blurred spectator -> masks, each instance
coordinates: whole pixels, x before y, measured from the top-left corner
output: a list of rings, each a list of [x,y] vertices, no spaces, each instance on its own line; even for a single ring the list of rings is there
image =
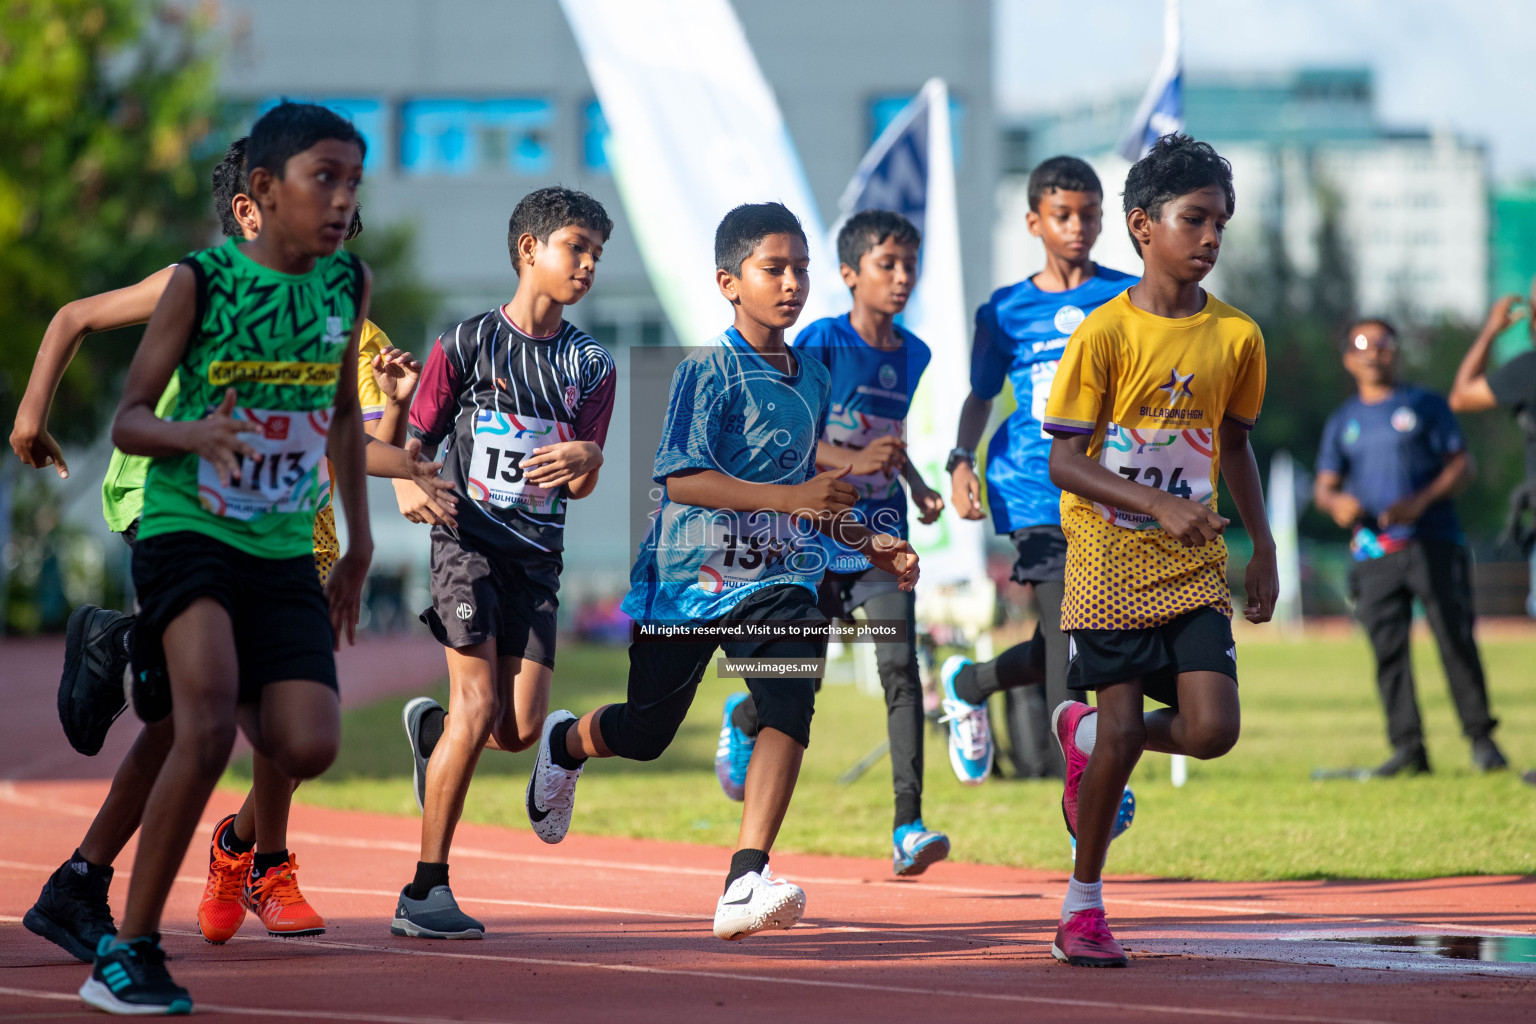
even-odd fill
[[[1378,687],[1386,711],[1392,756],[1374,771],[1381,777],[1430,771],[1414,689],[1409,643],[1415,597],[1421,601],[1434,634],[1464,733],[1471,742],[1474,767],[1485,772],[1508,764],[1490,736],[1496,722],[1489,713],[1484,675],[1475,639],[1469,556],[1451,498],[1470,478],[1473,469],[1458,424],[1444,398],[1397,380],[1398,338],[1390,324],[1375,319],[1356,322],[1345,335],[1342,362],[1357,384],[1358,394],[1335,411],[1326,424],[1317,461],[1314,500],[1340,526],[1351,531],[1352,569],[1350,583],[1356,614],[1369,636],[1376,662]]]

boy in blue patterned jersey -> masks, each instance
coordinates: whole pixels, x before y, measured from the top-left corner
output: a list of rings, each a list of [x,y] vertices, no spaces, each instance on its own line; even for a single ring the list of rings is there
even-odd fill
[[[721,221],[715,242],[718,287],[735,309],[735,324],[709,345],[690,353],[675,370],[652,478],[662,489],[662,501],[634,567],[624,610],[636,622],[626,702],[598,708],[578,720],[567,710],[550,713],[529,787],[529,806],[544,812],[535,827],[546,841],[560,841],[569,825],[577,779],[587,757],[658,758],[675,736],[717,647],[730,658],[775,660],[780,664],[745,673],[761,725],[745,784],[741,831],[714,921],[714,934],[728,940],[798,922],[806,894],[768,869],[769,852],[790,803],[814,712],[815,672],[806,663],[824,654],[816,594],[827,556],[815,533],[832,533],[910,592],[917,578],[917,559],[906,542],[846,520],[858,494],[845,481],[847,466],[818,473],[815,448],[827,413],[830,378],[823,364],[789,348],[784,341],[808,295],[808,247],[801,224],[785,206],[768,203],[735,208]]]
[[[1043,709],[1083,695],[1067,692],[1067,642],[1059,627],[1067,543],[1060,527],[1061,492],[1049,480],[1048,461],[1051,441],[1040,423],[1059,359],[1070,335],[1090,312],[1134,283],[1138,278],[1095,264],[1090,253],[1102,229],[1102,186],[1091,166],[1075,157],[1057,156],[1040,163],[1029,176],[1027,226],[1043,242],[1047,265],[1037,274],[997,291],[977,312],[971,363],[972,391],[962,407],[956,445],[947,462],[955,510],[965,519],[983,519],[975,451],[990,416],[993,401],[1006,382],[1011,383],[1018,407],[996,430],[988,447],[985,476],[995,531],[1009,536],[1018,554],[1011,577],[1015,583],[1031,585],[1040,617],[1034,638],[980,665],[958,655],[945,661],[941,674],[952,767],[962,782],[979,786],[990,776],[994,749],[985,707],[993,692],[1044,682],[1045,700],[1039,703],[1037,749],[1046,753],[1058,776],[1064,770],[1050,737]]]
[[[935,521],[945,504],[904,457],[905,420],[913,393],[932,356],[925,342],[896,324],[916,282],[921,236],[915,226],[898,212],[868,209],[849,218],[838,233],[840,272],[854,299],[851,313],[819,320],[796,337],[795,349],[817,358],[831,373],[831,405],[817,448],[818,469],[850,468],[845,480],[859,495],[851,515],[874,531],[903,538],[907,536],[907,495],[898,478],[907,480],[924,523]],[[876,660],[885,697],[895,804],[892,869],[899,876],[915,876],[949,854],[949,838],[923,826],[921,802],[923,774],[923,706],[915,643],[915,598],[887,572],[874,568],[864,554],[827,540],[829,563],[819,591],[819,608],[829,620],[847,620],[861,606],[870,620],[904,624],[905,635],[894,641],[876,641]],[[756,707],[749,694],[737,693],[727,699],[716,758],[716,774],[730,799],[742,800],[747,768],[758,731]]]

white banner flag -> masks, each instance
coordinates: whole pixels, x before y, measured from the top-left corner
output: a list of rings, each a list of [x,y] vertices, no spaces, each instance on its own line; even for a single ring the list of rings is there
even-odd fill
[[[727,0],[561,0],[609,126],[609,161],[650,280],[681,342],[700,345],[730,325],[731,311],[715,284],[713,245],[715,229],[726,212],[743,203],[780,201],[801,219],[810,243],[812,293],[799,321],[801,327],[836,309],[843,292],[836,261],[799,159],[771,89],[757,63],[735,13]]]

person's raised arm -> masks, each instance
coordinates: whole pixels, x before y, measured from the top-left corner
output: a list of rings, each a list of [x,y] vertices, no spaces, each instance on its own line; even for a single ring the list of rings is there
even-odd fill
[[[1222,474],[1254,549],[1245,573],[1246,601],[1244,615],[1250,622],[1259,623],[1270,621],[1278,594],[1278,572],[1275,545],[1267,520],[1260,477],[1249,439],[1249,430],[1243,423],[1229,418],[1223,420],[1219,429]]]
[[[1506,295],[1494,304],[1477,336],[1460,362],[1447,401],[1454,412],[1478,412],[1494,408],[1498,401],[1488,381],[1486,371],[1493,344],[1499,334],[1526,315],[1518,295]]]
[[[253,423],[232,418],[236,392],[230,387],[218,409],[202,419],[189,421],[164,421],[153,412],[185,352],[197,325],[197,282],[192,268],[178,265],[151,317],[132,362],[112,428],[113,444],[126,454],[167,458],[193,451],[210,463],[224,485],[239,479],[242,460],[255,455],[255,450],[239,436],[259,429]]]
[[[410,405],[422,373],[422,366],[413,354],[386,344],[368,360],[368,365],[359,367],[359,374],[367,373],[383,400],[383,408],[378,418],[365,421],[365,429],[369,435],[398,448],[406,443]]]
[[[422,442],[422,457],[432,459],[451,426],[461,385],[461,374],[458,364],[448,356],[444,345],[446,334],[436,340],[421,374],[415,401],[410,408],[408,433]],[[400,512],[408,521],[429,525],[448,525],[452,515],[420,487],[410,480],[395,480],[393,484]]]
[[[527,481],[541,487],[552,488],[565,486],[568,498],[578,500],[592,494],[604,459],[603,449],[613,409],[616,387],[616,369],[609,358],[597,372],[598,376],[579,406],[573,428],[573,440],[533,449],[532,457],[523,463]]]
[[[333,468],[333,494],[338,497],[346,518],[348,541],[347,549],[332,569],[326,588],[337,650],[344,634],[349,644],[353,642],[363,587],[373,550],[366,491],[364,446],[366,438],[358,396],[358,344],[367,314],[372,285],[371,272],[363,263],[361,293],[355,317],[352,340],[343,353],[327,447],[327,453]]]
[[[693,469],[671,473],[666,479],[667,497],[675,503],[740,512],[769,511],[817,520],[847,512],[858,500],[856,489],[841,480],[849,471],[843,467],[820,473],[799,484],[765,484],[748,482],[715,470]]]
[[[87,334],[143,323],[148,321],[176,268],[168,266],[134,285],[69,302],[56,313],[45,332],[18,409],[9,442],[21,461],[37,469],[53,464],[60,478],[67,478],[68,470],[61,448],[48,431],[48,419],[58,385]]]
[[[1087,455],[1091,435],[1086,434],[1056,435],[1053,440],[1049,458],[1050,479],[1059,489],[1107,506],[1141,513],[1155,518],[1163,529],[1187,547],[1198,547],[1215,539],[1229,522],[1204,503],[1176,496],[1168,492],[1132,481],[1112,471]]]

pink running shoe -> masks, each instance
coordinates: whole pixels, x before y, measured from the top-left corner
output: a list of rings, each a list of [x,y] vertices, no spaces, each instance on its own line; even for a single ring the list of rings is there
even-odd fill
[[[1054,958],[1074,966],[1095,967],[1127,967],[1128,957],[1108,928],[1103,907],[1074,912],[1068,921],[1059,925],[1051,950]]]
[[[1078,812],[1078,794],[1083,772],[1090,756],[1081,751],[1074,740],[1080,724],[1089,716],[1097,713],[1095,708],[1078,701],[1064,701],[1054,709],[1051,720],[1052,731],[1061,750],[1066,766],[1066,774],[1062,805],[1065,822],[1070,835],[1075,841]]]

